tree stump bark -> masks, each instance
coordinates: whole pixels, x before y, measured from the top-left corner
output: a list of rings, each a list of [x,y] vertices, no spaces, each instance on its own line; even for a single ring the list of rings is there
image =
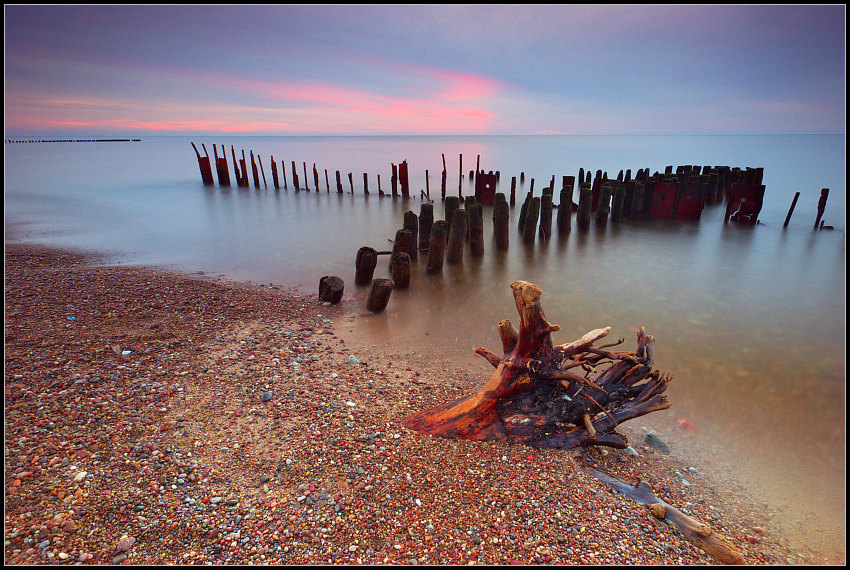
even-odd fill
[[[569,449],[579,446],[599,445],[625,449],[628,444],[626,437],[615,430],[620,423],[671,406],[664,394],[670,378],[651,369],[655,340],[640,328],[637,334],[637,350],[633,352],[606,350],[624,341],[596,347],[592,345],[610,332],[610,327],[593,330],[571,343],[553,345],[549,334],[561,328],[547,322],[540,303],[541,290],[534,284],[518,280],[511,287],[520,320],[519,331],[506,318],[496,325],[502,342],[504,358],[481,346],[475,352],[488,360],[496,369],[478,392],[409,416],[403,422],[409,429],[445,438],[481,440],[502,440],[536,447]]]

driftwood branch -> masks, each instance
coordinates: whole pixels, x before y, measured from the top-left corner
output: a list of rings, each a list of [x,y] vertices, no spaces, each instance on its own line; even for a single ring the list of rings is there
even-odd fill
[[[593,347],[595,343],[610,333],[610,327],[592,330],[573,342],[553,346],[550,335],[561,328],[547,321],[540,303],[541,291],[536,285],[518,280],[511,287],[520,321],[518,330],[506,319],[499,321],[497,328],[504,354],[503,358],[483,346],[474,351],[485,358],[495,369],[483,387],[475,393],[409,416],[403,421],[408,428],[440,437],[482,440],[502,440],[539,447],[573,448],[578,446],[599,445],[623,448],[628,445],[626,438],[614,430],[623,422],[670,406],[664,392],[671,378],[651,369],[655,339],[640,328],[637,334],[637,351],[606,351],[624,341]]]

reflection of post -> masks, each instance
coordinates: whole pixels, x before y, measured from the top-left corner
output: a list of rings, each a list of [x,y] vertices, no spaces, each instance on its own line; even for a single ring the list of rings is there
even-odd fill
[[[796,205],[798,199],[800,195],[800,192],[796,192],[790,207],[783,225],[783,228],[786,228],[788,225],[791,217]]]
[[[828,187],[821,190],[821,195],[819,200],[818,207],[817,217],[813,229],[817,230],[824,212],[828,196],[829,191]]]

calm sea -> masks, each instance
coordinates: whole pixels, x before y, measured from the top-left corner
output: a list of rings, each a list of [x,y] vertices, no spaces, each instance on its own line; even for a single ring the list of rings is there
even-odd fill
[[[765,200],[757,228],[723,224],[724,205],[707,207],[700,221],[628,221],[552,237],[549,242],[523,246],[515,229],[519,208],[512,210],[511,246],[506,254],[494,252],[490,209],[484,208],[486,256],[446,267],[441,277],[424,276],[424,261],[415,266],[411,289],[395,292],[384,315],[360,319],[352,326],[379,342],[397,338],[468,361],[472,374],[487,375],[487,364],[471,353],[476,346],[499,347],[494,325],[505,316],[517,320],[508,285],[519,278],[541,286],[547,319],[562,326],[554,340],[565,343],[596,327],[612,326],[611,338],[626,338],[625,349],[634,349],[634,333],[641,324],[657,338],[656,367],[675,377],[668,391],[672,408],[630,422],[667,436],[677,452],[763,500],[813,545],[843,551],[845,492],[845,135],[743,136],[386,136],[364,137],[145,137],[139,142],[5,144],[5,223],[7,235],[18,240],[115,253],[115,262],[164,265],[258,283],[294,286],[315,294],[321,275],[342,276],[348,293],[362,301],[365,292],[354,287],[354,259],[359,246],[388,249],[407,209],[418,214],[427,179],[437,218],[444,216],[439,186],[445,156],[448,195],[472,195],[468,172],[476,167],[500,172],[499,191],[509,193],[511,177],[516,176],[518,205],[534,179],[535,196],[554,177],[601,169],[614,178],[621,169],[663,171],[667,165],[717,165],[764,168]],[[232,179],[231,148],[260,156],[267,187],[242,189],[203,186],[192,142],[213,154],[213,144],[225,145]],[[407,160],[413,199],[379,198],[377,186],[390,193],[391,165]],[[824,219],[833,231],[812,231],[821,187],[830,189]],[[286,165],[287,190],[273,190],[270,156]],[[291,164],[294,160],[303,187],[306,162],[310,192],[293,190]],[[788,228],[782,227],[795,192],[801,193]],[[677,419],[686,418],[701,430],[683,432]],[[336,194],[335,173],[340,170],[346,195]],[[383,256],[375,276],[389,276]],[[314,192],[313,164],[320,174],[319,192]],[[368,174],[369,197],[363,193],[363,172]]]

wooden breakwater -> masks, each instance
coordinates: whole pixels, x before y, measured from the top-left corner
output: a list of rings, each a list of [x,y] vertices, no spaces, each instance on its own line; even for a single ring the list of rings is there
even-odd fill
[[[29,144],[38,143],[75,143],[98,142],[140,142],[142,139],[10,139],[8,138],[3,141],[7,144],[20,144],[25,143]]]

